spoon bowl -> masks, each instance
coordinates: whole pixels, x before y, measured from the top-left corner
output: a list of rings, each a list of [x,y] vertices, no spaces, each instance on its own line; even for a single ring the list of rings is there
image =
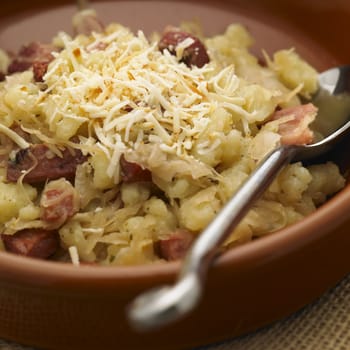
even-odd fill
[[[284,166],[293,161],[300,161],[312,159],[320,156],[331,150],[333,146],[350,132],[350,120],[343,120],[342,125],[338,125],[336,130],[319,141],[308,145],[283,145],[274,150],[264,158],[238,191],[232,197],[216,217],[200,235],[194,243],[184,260],[180,274],[174,286],[159,287],[144,293],[135,299],[128,309],[128,316],[132,327],[138,330],[144,331],[158,328],[183,317],[192,310],[199,302],[205,286],[206,275],[210,266],[215,258],[217,250],[247,213],[257,199],[261,196]],[[350,91],[350,66],[343,66],[330,69],[320,74],[319,79],[320,88],[314,99],[323,94],[336,98],[342,103],[341,95],[346,100]],[[346,117],[350,117],[350,108],[346,112]]]

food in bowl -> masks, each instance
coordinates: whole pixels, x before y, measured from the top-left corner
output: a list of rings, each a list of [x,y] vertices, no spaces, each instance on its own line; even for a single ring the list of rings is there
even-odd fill
[[[197,26],[167,27],[162,34],[154,34],[148,39],[142,31],[134,33],[120,24],[101,25],[92,10],[78,13],[73,22],[77,34],[73,37],[62,31],[50,44],[32,43],[25,46],[14,56],[1,52],[0,67],[3,73],[0,91],[1,193],[0,218],[3,249],[18,254],[47,259],[113,265],[143,264],[181,259],[191,244],[264,157],[273,149],[282,144],[308,144],[318,137],[309,126],[317,116],[317,108],[309,101],[318,88],[317,72],[292,49],[280,50],[262,62],[248,51],[254,40],[246,29],[238,24],[231,24],[224,33],[210,38],[204,37]],[[345,181],[336,164],[329,162],[306,167],[300,161],[286,167],[222,246],[227,249],[286,227],[308,215],[344,186]]]

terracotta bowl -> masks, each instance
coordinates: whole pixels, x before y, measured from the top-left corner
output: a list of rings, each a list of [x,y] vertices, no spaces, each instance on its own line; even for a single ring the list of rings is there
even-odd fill
[[[220,257],[210,272],[204,297],[198,308],[182,321],[157,331],[141,334],[134,331],[128,325],[125,310],[127,304],[139,293],[158,284],[172,283],[179,269],[179,263],[150,266],[111,268],[89,266],[75,267],[63,263],[45,262],[0,252],[0,337],[20,343],[46,349],[153,349],[178,349],[194,347],[228,339],[257,329],[289,315],[314,300],[350,272],[349,248],[350,244],[350,186],[347,187],[306,219],[284,230],[232,250]],[[220,33],[230,22],[239,21],[247,25],[257,39],[257,48],[264,47],[269,51],[294,46],[319,70],[340,64],[349,63],[349,47],[343,43],[350,16],[350,2],[346,0],[331,1],[301,0],[257,0],[205,1],[198,2],[192,1],[97,1],[94,5],[105,22],[118,21],[135,29],[141,28],[147,31],[160,30],[167,24],[195,18],[201,19],[207,34]],[[39,0],[23,1],[14,0],[1,3],[0,26],[0,47],[14,48],[29,40],[49,38],[59,30],[70,28],[70,17],[75,9],[73,1],[55,1]],[[345,145],[327,157],[333,158],[347,170]]]

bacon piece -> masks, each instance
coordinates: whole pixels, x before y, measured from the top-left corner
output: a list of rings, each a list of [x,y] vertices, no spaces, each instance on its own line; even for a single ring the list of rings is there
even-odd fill
[[[123,155],[122,155],[120,159],[121,173],[122,177],[122,181],[126,183],[141,182],[147,182],[152,180],[151,172],[147,169],[143,169],[141,166],[136,163],[130,162],[127,161]]]
[[[155,250],[158,255],[162,258],[168,261],[172,261],[181,259],[185,256],[191,245],[194,239],[193,234],[186,230],[179,229],[173,233],[167,238],[157,241],[155,245]]]
[[[38,258],[43,259],[47,259],[55,253],[59,247],[59,236],[57,231],[46,230],[42,229],[26,229],[19,231],[12,235],[1,234],[1,237],[4,244],[6,251],[14,253],[20,255]]]
[[[18,72],[22,72],[31,68],[33,68],[34,77],[35,81],[39,82],[42,81],[43,77],[47,70],[48,65],[54,58],[51,52],[57,51],[57,48],[52,45],[46,44],[42,44],[38,42],[33,42],[29,44],[22,47],[18,53],[14,58],[10,64],[8,68],[8,74],[10,74]]]
[[[100,33],[104,31],[104,26],[97,17],[96,13],[94,10],[90,9],[84,9],[86,10],[79,11],[73,18],[73,26],[75,33],[76,34],[91,35],[93,32]]]
[[[181,61],[185,63],[189,67],[193,66],[202,67],[210,61],[208,54],[204,45],[198,38],[189,33],[182,31],[177,28],[171,27],[167,27],[158,45],[160,51],[168,50],[171,54],[176,55],[176,49],[179,44],[183,42],[187,39],[191,39],[192,43],[185,47],[183,52]]]
[[[77,150],[70,150],[66,148],[62,150],[62,158],[56,155],[44,144],[34,144],[28,148],[17,152],[15,161],[9,161],[7,168],[7,180],[11,182],[16,182],[20,176],[22,176],[24,172],[29,171],[24,177],[23,181],[27,183],[38,183],[56,179],[63,177],[66,178],[74,178],[77,165],[86,161],[86,157],[82,155],[81,151]]]
[[[79,195],[71,183],[62,178],[61,179],[49,182],[45,187],[42,193],[40,204],[41,213],[40,217],[51,229],[55,229],[61,226],[72,216],[79,211]]]
[[[309,124],[314,121],[318,109],[311,103],[302,105],[285,108],[275,112],[271,117],[271,120],[281,120],[281,124],[279,126],[278,132],[281,136],[281,143],[287,145],[295,144],[299,145],[308,144],[312,142],[314,138],[314,135],[312,131],[309,127]],[[287,119],[283,122],[282,118]]]

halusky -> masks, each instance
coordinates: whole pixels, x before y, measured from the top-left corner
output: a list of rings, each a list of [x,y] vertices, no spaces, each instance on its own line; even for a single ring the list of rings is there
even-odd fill
[[[70,252],[73,261],[120,265],[149,263],[181,257],[192,241],[206,226],[241,185],[264,156],[291,136],[294,143],[309,143],[310,131],[308,127],[318,111],[311,105],[302,105],[299,96],[309,98],[317,89],[317,72],[293,50],[278,51],[265,67],[248,51],[253,40],[243,26],[236,24],[230,25],[224,34],[208,38],[198,38],[178,28],[168,28],[162,37],[156,35],[150,40],[140,31],[135,34],[120,24],[111,24],[100,32],[72,37],[62,31],[55,39],[46,65],[36,62],[22,72],[9,73],[0,86],[0,147],[1,170],[0,221],[3,240],[7,250],[17,252],[11,237],[49,233],[58,237],[59,246],[45,254],[58,259]],[[335,164],[329,163],[306,168],[299,162],[285,168],[225,243],[224,247],[231,247],[283,228],[303,218],[344,186],[344,180]],[[10,64],[8,57],[2,52],[0,67]],[[46,164],[44,174],[38,170]],[[44,66],[45,72],[37,78]],[[23,254],[36,256],[29,251]]]

